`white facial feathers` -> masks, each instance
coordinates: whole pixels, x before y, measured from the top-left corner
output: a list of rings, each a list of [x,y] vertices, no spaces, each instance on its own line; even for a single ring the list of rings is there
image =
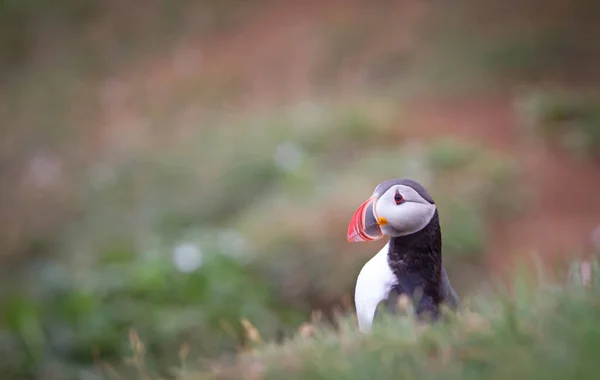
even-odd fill
[[[430,203],[418,194],[413,188],[403,185],[394,185],[379,197],[375,206],[376,218],[383,218],[387,221],[387,225],[381,225],[381,230],[385,235],[392,236],[403,236],[417,232],[426,226],[430,222],[436,211],[436,205]],[[397,193],[399,193],[403,199],[402,203],[397,203],[396,199],[398,199]]]

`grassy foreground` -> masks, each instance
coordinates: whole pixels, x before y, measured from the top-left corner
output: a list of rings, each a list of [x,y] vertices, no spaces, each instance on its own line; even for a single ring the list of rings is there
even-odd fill
[[[431,327],[417,326],[412,318],[383,315],[370,336],[358,332],[353,319],[341,317],[338,331],[306,325],[295,338],[281,345],[269,345],[257,347],[241,355],[234,366],[228,365],[203,373],[194,373],[181,376],[188,380],[209,379],[459,379],[595,379],[600,366],[598,359],[600,352],[600,279],[593,274],[598,273],[598,262],[589,263],[592,274],[589,280],[582,278],[579,263],[574,264],[568,280],[559,285],[552,285],[547,281],[538,282],[524,276],[513,282],[512,290],[472,299],[466,307],[448,323]]]

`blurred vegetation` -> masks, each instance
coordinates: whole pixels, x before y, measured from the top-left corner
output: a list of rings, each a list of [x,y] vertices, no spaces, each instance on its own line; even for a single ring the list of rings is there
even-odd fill
[[[280,345],[270,344],[261,347],[257,342],[254,350],[248,350],[241,356],[235,366],[216,366],[211,372],[183,374],[182,379],[363,379],[367,378],[388,379],[472,379],[583,379],[594,378],[597,371],[597,356],[600,351],[600,333],[597,326],[597,316],[600,311],[598,299],[600,284],[598,280],[598,262],[584,264],[592,266],[592,280],[583,287],[579,263],[574,263],[569,280],[562,282],[544,279],[540,282],[523,274],[511,283],[512,290],[500,287],[492,293],[475,298],[456,315],[449,315],[449,321],[431,326],[418,325],[410,313],[411,309],[399,309],[399,313],[409,316],[382,314],[371,334],[363,334],[358,331],[354,320],[341,316],[338,330],[330,329],[317,320],[306,326],[293,338]]]
[[[561,89],[544,89],[525,94],[518,101],[517,106],[525,125],[551,142],[561,147],[577,158],[600,159],[600,97],[596,94],[589,94],[585,92],[578,92]]]
[[[249,344],[247,319],[268,342],[291,336],[316,308],[332,317],[332,307],[348,301],[359,268],[378,246],[347,245],[344,233],[353,210],[383,180],[400,176],[416,178],[428,187],[439,205],[448,271],[461,295],[470,293],[476,280],[464,274],[478,266],[488,246],[490,222],[526,211],[526,190],[513,185],[523,173],[513,156],[447,137],[424,141],[410,139],[403,101],[423,87],[458,89],[488,80],[502,84],[512,81],[534,82],[533,91],[524,98],[522,115],[542,131],[550,131],[594,154],[599,150],[597,101],[577,94],[548,93],[534,83],[550,77],[571,80],[594,74],[598,48],[583,37],[594,35],[598,22],[589,22],[595,2],[544,2],[540,26],[526,23],[541,7],[537,1],[452,5],[436,3],[429,21],[414,31],[423,38],[413,43],[393,39],[405,30],[393,2],[380,2],[381,9],[357,18],[331,17],[313,31],[318,42],[307,71],[308,87],[319,95],[311,102],[285,97],[287,57],[273,56],[265,70],[275,77],[270,107],[253,107],[255,78],[241,69],[205,66],[204,52],[219,54],[220,38],[229,38],[275,2],[206,1],[76,2],[7,1],[0,1],[0,221],[4,227],[0,232],[0,369],[6,378],[95,378],[97,361],[115,364],[130,352],[132,328],[144,342],[145,370],[163,375],[180,365],[182,349],[197,368],[197,359],[230,358]],[[325,332],[321,342],[298,349],[298,360],[311,362],[297,372],[324,376],[338,361],[340,337]],[[411,323],[402,320],[393,334],[383,326],[371,343],[377,346],[365,360],[384,361],[378,348],[400,346]],[[312,350],[333,359],[323,364],[306,355]],[[515,319],[498,320],[499,334]],[[203,46],[199,55],[190,47]],[[351,340],[363,341],[354,331]],[[376,342],[384,334],[391,340]]]
[[[193,31],[206,37],[223,32],[239,21],[240,13],[248,10],[248,4],[238,0],[213,1],[165,0],[151,0],[143,2],[101,2],[90,0],[75,1],[62,0],[51,3],[39,0],[1,0],[0,8],[0,79],[9,80],[11,76],[32,64],[36,66],[41,62],[54,64],[63,63],[74,69],[106,73],[115,61],[120,64],[131,59],[139,60],[160,49],[165,49],[183,33]],[[188,19],[190,12],[198,16],[192,21]],[[128,22],[131,17],[135,17],[135,23]]]
[[[423,25],[424,38],[430,43],[421,66],[421,73],[427,73],[435,84],[434,89],[445,85],[452,92],[462,89],[475,87],[490,90],[494,88],[525,84],[536,86],[548,82],[569,86],[574,84],[590,87],[598,80],[596,69],[600,59],[600,49],[593,41],[600,33],[600,25],[594,21],[600,13],[600,5],[592,0],[563,1],[559,0],[544,1],[540,0],[474,2],[466,0],[450,3],[436,0],[432,8],[437,22]]]
[[[240,318],[248,318],[270,341],[298,326],[312,309],[339,302],[351,287],[365,253],[365,247],[347,247],[343,232],[353,207],[381,181],[408,172],[434,189],[444,189],[443,195],[432,190],[439,204],[444,232],[444,251],[452,269],[460,265],[462,259],[475,264],[486,248],[486,212],[495,213],[494,202],[510,192],[508,179],[495,173],[495,166],[512,167],[509,158],[449,139],[427,144],[388,143],[392,129],[389,120],[376,121],[382,104],[362,102],[352,107],[313,106],[314,118],[299,118],[297,109],[257,118],[247,117],[214,128],[207,128],[174,149],[143,152],[115,166],[98,161],[82,181],[77,198],[86,206],[65,231],[55,253],[68,261],[46,262],[47,258],[36,260],[25,277],[11,280],[21,288],[4,303],[5,337],[3,367],[7,373],[35,368],[43,372],[56,365],[92,365],[94,351],[107,361],[120,358],[127,352],[127,331],[134,327],[145,342],[153,366],[164,369],[174,364],[179,345],[186,343],[194,356],[211,356],[231,352],[244,343]],[[339,255],[353,250],[364,254],[340,262]],[[227,134],[228,147],[219,144]],[[196,165],[206,161],[213,165]]]

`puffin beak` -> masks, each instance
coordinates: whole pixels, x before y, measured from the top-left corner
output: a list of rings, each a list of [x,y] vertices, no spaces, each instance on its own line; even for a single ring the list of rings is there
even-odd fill
[[[382,217],[380,222],[376,216],[374,210],[374,205],[377,201],[377,198],[371,197],[361,205],[355,212],[348,227],[347,238],[347,242],[361,242],[377,240],[383,237],[382,230],[381,232],[380,224],[385,224],[385,221]]]

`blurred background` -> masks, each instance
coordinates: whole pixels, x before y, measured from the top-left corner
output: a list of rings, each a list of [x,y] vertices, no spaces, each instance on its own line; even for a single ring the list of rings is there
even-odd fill
[[[445,260],[449,276],[462,297],[480,291],[533,257],[553,265],[600,250],[600,22],[600,6],[595,0],[399,1],[330,0],[326,1],[90,0],[1,0],[0,9],[0,370],[4,379],[99,379],[98,365],[109,365],[117,371],[130,351],[132,329],[146,345],[148,371],[167,376],[180,365],[182,351],[190,367],[233,355],[247,344],[248,321],[269,342],[291,336],[315,309],[328,316],[337,308],[351,312],[354,282],[361,266],[385,243],[347,244],[346,229],[353,212],[383,179],[411,177],[426,185],[440,206]]]

